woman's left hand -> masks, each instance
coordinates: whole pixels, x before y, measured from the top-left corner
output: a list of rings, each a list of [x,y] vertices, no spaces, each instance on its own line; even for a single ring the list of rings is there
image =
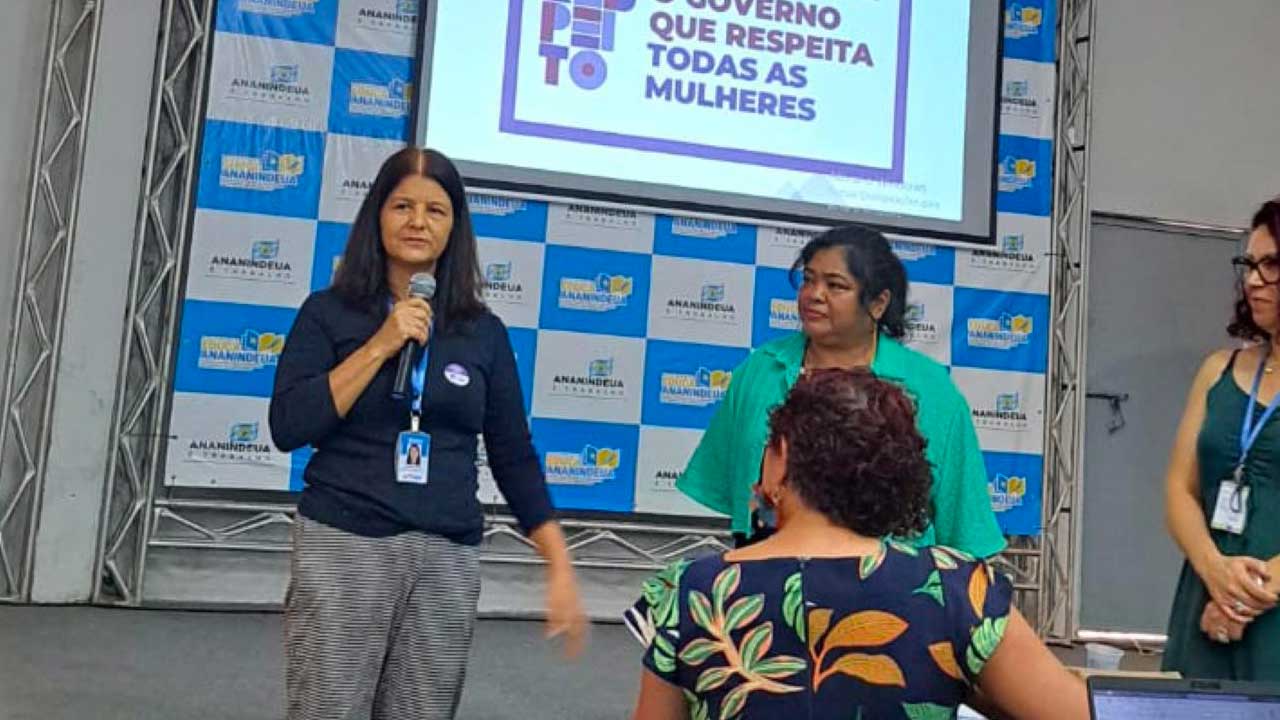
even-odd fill
[[[566,658],[572,659],[580,655],[586,644],[588,629],[587,621],[582,607],[575,577],[571,571],[555,572],[548,578],[547,599],[547,616],[546,637],[550,639],[564,634],[564,653]]]
[[[1247,625],[1231,620],[1215,601],[1211,600],[1205,605],[1200,624],[1201,630],[1213,641],[1223,644],[1241,641]]]

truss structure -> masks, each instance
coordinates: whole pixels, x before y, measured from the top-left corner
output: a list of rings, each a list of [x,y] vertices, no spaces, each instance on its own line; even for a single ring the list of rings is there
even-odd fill
[[[1096,19],[1096,0],[1060,0],[1054,178],[1054,215],[1052,239],[1051,321],[1045,466],[1044,513],[1039,584],[1043,600],[1035,616],[1040,635],[1051,641],[1074,642],[1078,628],[1078,601],[1080,541],[1077,512],[1081,505],[1084,438],[1088,281],[1091,214],[1088,193],[1093,38]]]
[[[87,133],[104,0],[52,0],[50,15],[23,229],[18,244],[9,343],[5,360],[0,421],[0,602],[25,602],[30,599],[35,542],[51,432],[55,388],[74,245]]]
[[[156,490],[162,474],[178,310],[189,235],[194,175],[198,168],[198,143],[215,0],[163,0],[156,66],[147,133],[141,195],[128,288],[125,329],[123,334],[98,553],[101,574],[92,598],[96,603],[136,605],[142,602],[144,571]]]
[[[145,164],[142,206],[139,212],[112,439],[112,452],[100,547],[102,575],[94,600],[103,604],[142,605],[148,549],[154,548],[241,553],[287,553],[294,508],[289,504],[194,496],[161,488],[178,307],[189,239],[191,203],[214,0],[165,0]],[[1016,539],[997,562],[1014,580],[1016,603],[1047,639],[1070,642],[1075,632],[1078,530],[1073,513],[1079,502],[1084,410],[1084,358],[1089,220],[1087,193],[1089,102],[1095,0],[1060,0],[1055,177],[1055,210],[1052,245],[1052,311],[1043,536]],[[581,568],[652,570],[680,557],[727,548],[730,539],[723,529],[690,521],[681,526],[631,521],[565,520],[567,539]],[[487,518],[484,563],[533,564],[540,561],[512,518],[498,514]],[[7,497],[0,482],[0,501]]]

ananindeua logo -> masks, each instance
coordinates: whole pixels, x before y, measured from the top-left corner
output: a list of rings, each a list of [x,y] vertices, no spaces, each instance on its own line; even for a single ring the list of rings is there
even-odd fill
[[[673,469],[668,468],[657,470],[654,475],[654,481],[652,485],[652,489],[658,491],[671,492],[676,490],[676,483],[681,475],[680,471]]]
[[[392,10],[382,10],[365,5],[357,11],[357,24],[375,30],[388,30],[400,32],[415,30],[418,19],[418,0],[396,0]]]
[[[1035,272],[1037,264],[1035,256],[1025,251],[1026,242],[1024,233],[1007,233],[998,237],[997,249],[973,249],[970,254],[970,264],[975,267],[1018,272]]]
[[[1021,39],[1034,36],[1040,32],[1043,21],[1043,12],[1041,8],[1035,7],[1026,7],[1016,1],[1008,4],[1005,13],[1005,36],[1012,39]]]
[[[615,479],[620,462],[621,450],[609,448],[599,448],[586,444],[580,452],[549,451],[546,455],[545,465],[548,482],[553,484],[586,486],[595,485]]]
[[[937,323],[929,320],[927,316],[925,303],[908,303],[904,316],[908,339],[912,342],[932,344],[938,342],[940,334]]]
[[[1029,421],[1019,392],[1005,392],[995,394],[993,405],[986,407],[974,406],[972,413],[975,427],[979,429],[1002,431],[1023,431],[1029,429]]]
[[[527,207],[527,203],[523,200],[483,195],[467,195],[467,201],[469,210],[472,215],[479,215],[505,217],[522,211]]]
[[[351,115],[391,118],[403,118],[409,115],[413,92],[412,84],[401,78],[393,78],[385,84],[355,81],[350,84],[348,111]]]
[[[229,97],[238,100],[273,103],[295,106],[306,105],[312,98],[311,87],[301,81],[301,67],[297,64],[275,64],[266,68],[266,72],[258,77],[245,76],[232,78],[228,92]]]
[[[677,236],[698,238],[711,240],[724,238],[738,232],[737,223],[691,218],[677,217],[672,219],[672,234]]]
[[[999,166],[998,181],[998,191],[1003,192],[1014,192],[1026,189],[1032,185],[1036,177],[1036,161],[1026,158],[1016,158],[1012,156],[1006,156]]]
[[[768,325],[771,329],[782,330],[799,330],[801,326],[798,310],[798,303],[795,299],[773,298],[770,300]]]
[[[895,240],[891,243],[894,252],[903,262],[917,262],[936,255],[937,251],[935,247],[924,243],[919,243],[907,241]]]
[[[283,18],[299,17],[305,15],[315,14],[319,0],[238,0],[237,10],[241,13],[257,14]]]
[[[635,211],[622,209],[606,208],[575,204],[571,204],[566,207],[565,221],[569,223],[617,229],[633,229],[639,227],[639,214]]]
[[[772,238],[770,243],[772,247],[793,253],[798,256],[800,250],[815,236],[813,232],[791,228],[775,228],[771,234]]]
[[[291,283],[294,279],[294,269],[289,261],[279,257],[280,240],[275,238],[249,240],[247,252],[233,253],[216,253],[210,258],[206,273],[206,277],[285,283]]]
[[[206,336],[200,337],[200,351],[197,365],[201,369],[240,372],[251,372],[275,366],[284,347],[285,335],[248,329],[244,331],[240,337]]]
[[[988,484],[988,488],[994,510],[999,513],[1021,506],[1026,492],[1026,478],[998,473]]]
[[[611,356],[589,360],[584,374],[558,374],[553,377],[551,395],[598,399],[622,398],[626,392],[626,383],[614,374],[614,360]]]
[[[970,318],[967,324],[968,336],[967,340],[970,347],[1000,350],[1009,350],[1028,344],[1033,331],[1033,320],[1032,316],[1003,313],[997,318]]]
[[[297,154],[284,154],[268,150],[256,157],[230,154],[222,154],[219,185],[224,188],[267,192],[298,187],[305,167],[305,157]]]
[[[695,407],[707,407],[716,403],[723,399],[732,378],[731,370],[717,369],[713,370],[700,366],[695,373],[663,372],[660,376],[660,389],[659,402],[666,404]]]
[[[629,276],[600,273],[594,279],[566,277],[560,279],[559,308],[592,312],[607,312],[626,306],[633,291],[633,279]]]
[[[487,263],[484,267],[484,293],[486,301],[495,302],[521,302],[524,298],[524,289],[522,283],[515,277],[513,261]]]
[[[666,303],[664,315],[668,318],[678,320],[690,320],[732,323],[737,319],[737,307],[726,299],[726,287],[724,283],[703,283],[696,294],[688,293],[669,298]]]
[[[194,438],[189,442],[187,450],[187,460],[197,462],[238,464],[271,462],[273,451],[271,446],[260,439],[259,422],[237,422],[230,425],[224,439]]]
[[[1027,118],[1035,119],[1039,118],[1041,113],[1039,101],[1032,91],[1031,84],[1029,80],[1006,80],[1002,96],[1002,112],[1006,115],[1014,115]]]

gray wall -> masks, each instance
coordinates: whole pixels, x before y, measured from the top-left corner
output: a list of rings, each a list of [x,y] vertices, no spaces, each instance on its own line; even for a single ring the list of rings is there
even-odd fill
[[[1262,200],[1280,193],[1280,164],[1275,151],[1280,145],[1280,73],[1280,2],[1272,0],[1098,0],[1094,73],[1091,163],[1091,198],[1094,210],[1239,227]]]
[[[1238,250],[1237,239],[1095,219],[1090,268],[1087,391],[1129,393],[1125,428],[1113,434],[1106,429],[1112,414],[1104,401],[1088,400],[1083,490],[1080,622],[1083,629],[1163,633],[1181,559],[1163,526],[1163,479],[1173,435],[1194,370],[1209,351],[1228,344],[1223,328],[1229,310],[1231,277],[1225,263]],[[1093,211],[1242,228],[1259,202],[1280,192],[1280,164],[1274,151],[1280,144],[1277,40],[1280,36],[1280,0],[1099,0],[1095,41],[1090,191]]]
[[[1089,270],[1089,317],[1086,389],[1090,393],[1127,393],[1131,398],[1121,406],[1127,424],[1112,434],[1107,427],[1113,416],[1107,401],[1088,399],[1083,490],[1080,625],[1087,630],[1163,633],[1182,559],[1166,531],[1163,517],[1164,477],[1173,438],[1192,378],[1205,356],[1229,343],[1224,329],[1231,312],[1233,278],[1228,259],[1239,251],[1239,239],[1095,219]]]

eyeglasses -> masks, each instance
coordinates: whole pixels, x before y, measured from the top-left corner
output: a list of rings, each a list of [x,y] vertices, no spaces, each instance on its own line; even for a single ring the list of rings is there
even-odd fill
[[[1256,271],[1265,285],[1280,284],[1280,258],[1276,255],[1268,255],[1256,260],[1247,256],[1238,256],[1230,260],[1241,282],[1247,280],[1251,273]]]

